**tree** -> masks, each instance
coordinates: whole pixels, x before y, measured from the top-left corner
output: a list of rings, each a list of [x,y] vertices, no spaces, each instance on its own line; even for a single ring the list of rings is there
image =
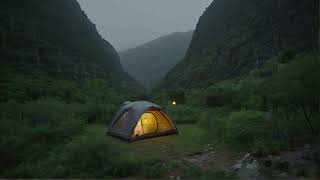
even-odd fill
[[[284,108],[289,112],[297,112],[299,111],[303,113],[306,121],[312,133],[317,133],[313,125],[313,118],[320,113],[320,86],[319,82],[320,72],[320,56],[317,54],[306,54],[298,56],[292,61],[287,65],[280,69],[280,72],[275,75],[267,85],[268,86],[264,91],[269,101],[272,105],[274,109]]]

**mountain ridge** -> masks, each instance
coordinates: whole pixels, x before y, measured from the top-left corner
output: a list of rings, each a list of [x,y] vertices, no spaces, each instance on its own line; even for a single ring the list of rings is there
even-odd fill
[[[192,35],[194,31],[188,31],[186,32],[175,32],[158,38],[132,49],[130,49],[120,53],[121,62],[124,68],[131,76],[142,84],[148,89],[151,89],[157,86],[168,71],[173,67],[183,58],[191,40]]]
[[[235,0],[215,0],[206,10],[200,18],[185,59],[172,69],[166,77],[163,84],[166,86],[178,86],[189,87],[219,81],[245,73],[257,67],[257,64],[262,65],[271,58],[287,50],[306,51],[313,49],[317,49],[318,43],[318,33],[319,29],[317,0],[313,1],[285,0],[280,2],[275,0],[249,0],[244,2]]]

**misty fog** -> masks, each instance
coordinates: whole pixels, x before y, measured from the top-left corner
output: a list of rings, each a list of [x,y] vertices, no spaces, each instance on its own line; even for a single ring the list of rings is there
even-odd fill
[[[117,51],[121,51],[135,47],[141,44],[167,34],[174,32],[182,32],[195,29],[197,23],[199,18],[203,12],[210,4],[213,0],[89,0],[78,0],[82,8],[97,27],[101,35],[111,43],[115,47]]]

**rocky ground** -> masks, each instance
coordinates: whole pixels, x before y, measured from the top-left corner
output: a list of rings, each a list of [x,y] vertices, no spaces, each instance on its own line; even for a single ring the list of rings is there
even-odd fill
[[[294,148],[266,156],[257,156],[249,153],[245,154],[234,154],[216,149],[209,144],[204,147],[203,152],[193,154],[180,158],[171,158],[178,166],[175,170],[169,173],[170,178],[180,179],[184,178],[185,169],[193,167],[206,171],[213,167],[213,166],[234,175],[240,179],[250,180],[273,179],[320,179],[320,145],[311,145],[307,144],[302,147]]]

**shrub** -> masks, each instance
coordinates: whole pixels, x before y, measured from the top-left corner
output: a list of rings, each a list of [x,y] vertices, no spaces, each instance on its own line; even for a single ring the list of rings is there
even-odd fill
[[[67,104],[63,102],[47,99],[49,100],[42,100],[31,102],[24,104],[11,101],[9,102],[0,104],[0,131],[1,138],[0,145],[0,157],[2,160],[0,166],[4,172],[6,172],[17,165],[22,162],[33,161],[46,155],[49,150],[71,138],[72,136],[80,131],[84,125],[84,121],[81,117],[75,116],[80,106],[76,104]]]
[[[310,134],[315,134],[318,129],[314,126],[313,121],[315,116],[319,114],[320,100],[319,98],[320,94],[320,87],[319,83],[314,83],[318,81],[318,77],[320,77],[320,58],[318,54],[303,54],[298,56],[297,56],[285,66],[269,81],[262,87],[262,92],[267,99],[269,105],[273,110],[281,109],[288,113],[289,116],[296,116],[298,110],[302,114],[304,114],[304,118],[305,122],[308,126]]]
[[[230,110],[227,108],[216,108],[214,109],[209,111],[205,111],[201,114],[200,119],[198,125],[203,128],[207,130],[211,135],[215,137],[220,137],[218,138],[219,140],[223,139],[224,134],[227,127],[225,126],[227,125],[225,119],[229,114],[231,110]]]
[[[214,85],[206,89],[206,106],[214,108],[219,107],[228,107],[236,109],[243,109],[262,110],[264,106],[264,98],[260,95],[259,90],[260,84],[263,82],[257,78],[247,77],[243,77],[238,79],[225,81]]]
[[[271,114],[266,112],[258,111],[240,111],[232,112],[228,114],[227,111],[220,110],[216,110],[211,113],[202,117],[199,123],[200,126],[207,129],[210,133],[212,137],[221,143],[232,147],[238,150],[250,150],[254,152],[265,153],[278,149],[286,142],[285,130],[283,133],[282,128],[278,126],[280,125],[274,122],[276,118]]]
[[[80,116],[86,120],[86,122],[91,123],[102,123],[104,124],[112,121],[113,116],[114,116],[119,108],[118,106],[112,104],[108,104],[108,102],[102,103],[103,102],[99,103],[89,102],[82,106],[80,113],[79,111],[79,116]]]
[[[187,91],[186,92],[186,104],[194,106],[204,106],[205,104],[205,97],[206,99],[205,93],[205,89],[191,89]]]
[[[235,112],[231,113],[229,117],[228,116],[226,120],[227,122],[227,128],[228,128],[225,134],[225,137],[229,140],[233,142],[238,144],[240,148],[241,147],[250,148],[254,142],[261,139],[261,138],[266,140],[266,139],[270,138],[270,127],[271,123],[270,122],[269,115],[266,113],[258,111],[241,111],[239,112]]]
[[[177,103],[180,104],[184,104],[185,102],[185,91],[181,89],[164,89],[157,92],[153,92],[150,99],[153,101],[157,102],[164,105],[169,104],[173,101],[179,102]]]
[[[112,154],[108,149],[107,143],[94,138],[88,136],[85,134],[75,138],[71,141],[65,144],[59,146],[49,153],[47,157],[32,163],[31,162],[18,166],[18,168],[13,172],[19,176],[28,177],[40,177],[63,178],[84,178],[105,177],[110,176],[112,170],[110,162],[110,157]]]
[[[298,51],[294,49],[287,49],[280,53],[279,62],[284,63],[286,63],[294,59],[294,58],[298,53]]]
[[[225,82],[209,87],[206,91],[206,105],[209,107],[216,107],[229,106],[232,104],[233,98],[234,98],[236,94],[233,89],[234,85],[232,82]]]
[[[177,106],[169,105],[166,110],[169,114],[176,123],[183,123],[190,124],[198,122],[200,114],[201,114],[201,109],[196,107],[189,106],[183,105],[175,105]]]

